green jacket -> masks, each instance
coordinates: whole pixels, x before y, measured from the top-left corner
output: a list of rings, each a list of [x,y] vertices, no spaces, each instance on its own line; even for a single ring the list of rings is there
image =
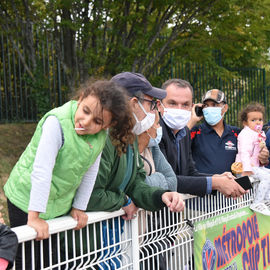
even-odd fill
[[[39,214],[42,219],[50,219],[65,214],[70,210],[75,193],[81,182],[82,178],[89,168],[94,162],[104,147],[106,136],[105,130],[93,135],[78,135],[74,129],[74,116],[77,110],[77,101],[70,101],[60,107],[54,109],[49,112],[42,118],[38,124],[35,132],[31,141],[13,169],[7,182],[4,188],[5,194],[12,203],[23,211],[27,213],[31,189],[31,175],[36,154],[42,132],[42,127],[44,122],[48,116],[52,115],[56,116],[60,123],[63,132],[64,142],[57,155],[53,170],[49,197],[45,213]]]
[[[108,136],[102,153],[98,175],[86,211],[115,211],[122,208],[126,201],[126,194],[130,197],[137,207],[143,208],[150,211],[157,211],[165,206],[161,199],[162,194],[166,192],[165,190],[155,187],[151,187],[145,183],[146,174],[143,168],[143,163],[138,152],[138,148],[137,141],[132,145],[133,149],[133,164],[132,173],[129,181],[123,191],[119,188],[123,181],[127,168],[127,155],[123,154],[119,157],[115,148],[112,144],[110,139]],[[91,250],[98,250],[101,246],[102,241],[100,234],[100,223],[89,225],[89,239]],[[87,251],[86,239],[88,235],[85,228],[82,230],[83,248],[85,254]],[[74,251],[72,250],[73,243],[73,234],[69,231],[68,236],[70,257]],[[79,255],[81,246],[79,241],[80,237],[79,232],[76,231],[76,251]],[[94,242],[94,236],[96,243],[96,248]],[[94,230],[93,226],[95,226],[95,235]],[[61,243],[65,243],[63,240]]]
[[[126,201],[126,194],[130,197],[136,206],[151,211],[157,211],[165,206],[161,199],[161,195],[167,191],[156,187],[151,187],[145,183],[146,174],[143,168],[143,163],[138,152],[138,148],[137,141],[132,145],[133,149],[133,166],[131,178],[123,191],[122,192],[119,188],[124,178],[127,166],[126,154],[122,154],[121,157],[118,156],[115,148],[108,137],[105,144],[102,155],[98,174],[94,188],[86,211],[113,211],[121,209]]]

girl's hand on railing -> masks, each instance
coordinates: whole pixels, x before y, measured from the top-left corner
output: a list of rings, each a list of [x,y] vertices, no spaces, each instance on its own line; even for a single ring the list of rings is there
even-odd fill
[[[27,225],[28,225],[33,228],[34,228],[37,233],[36,240],[40,240],[49,238],[49,227],[47,222],[39,217],[39,212],[31,211],[29,211],[28,216],[28,220]]]
[[[72,208],[70,215],[77,221],[77,226],[73,229],[78,230],[86,226],[87,224],[88,218],[87,214],[83,211],[75,208]]]
[[[162,196],[162,200],[172,212],[179,212],[183,211],[185,206],[185,202],[183,200],[181,196],[178,192],[165,192]]]
[[[135,204],[131,201],[132,202],[128,205],[124,207],[121,208],[125,211],[126,214],[121,217],[125,220],[130,220],[136,217],[137,215],[138,208],[137,208]]]

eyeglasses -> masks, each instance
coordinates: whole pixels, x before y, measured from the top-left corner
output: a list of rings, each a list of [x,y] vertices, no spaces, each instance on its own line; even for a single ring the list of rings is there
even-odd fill
[[[157,110],[157,101],[155,100],[150,100],[142,98],[139,98],[139,100],[145,101],[151,103],[150,106],[150,111]]]

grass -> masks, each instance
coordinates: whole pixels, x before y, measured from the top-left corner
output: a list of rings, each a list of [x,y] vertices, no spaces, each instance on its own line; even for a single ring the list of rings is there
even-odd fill
[[[0,189],[1,187],[0,194],[0,211],[2,214],[6,224],[9,224],[6,200],[6,197],[4,196],[3,187],[8,178],[9,175],[13,167],[29,142],[35,130],[36,124],[30,123],[25,124],[21,123],[14,124],[0,124]]]

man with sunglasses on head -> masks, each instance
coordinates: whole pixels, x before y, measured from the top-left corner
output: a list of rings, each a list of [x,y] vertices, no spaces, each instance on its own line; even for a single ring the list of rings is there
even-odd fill
[[[221,173],[225,171],[231,171],[231,165],[235,160],[237,152],[237,138],[240,128],[226,124],[224,117],[228,109],[228,106],[225,94],[221,90],[215,89],[211,89],[205,93],[202,99],[202,104],[198,105],[202,107],[203,116],[198,117],[196,114],[194,108],[190,121],[188,125],[191,130],[192,148],[192,153],[196,168],[201,172],[214,174],[215,173]],[[269,152],[265,146],[260,153],[259,156],[260,163],[265,166],[268,162],[268,158]],[[197,126],[193,127],[199,120],[204,119],[203,123]]]
[[[166,90],[167,96],[162,100],[160,108],[162,116],[161,125],[163,129],[163,136],[159,145],[161,150],[169,162],[177,176],[178,182],[177,191],[183,193],[188,193],[194,195],[203,196],[212,192],[212,190],[218,190],[226,196],[235,198],[245,194],[245,190],[235,182],[231,173],[227,172],[220,175],[205,174],[198,171],[195,167],[191,151],[191,141],[190,132],[187,125],[190,120],[193,103],[193,89],[189,82],[179,79],[172,79],[167,81],[163,84],[162,88]]]

